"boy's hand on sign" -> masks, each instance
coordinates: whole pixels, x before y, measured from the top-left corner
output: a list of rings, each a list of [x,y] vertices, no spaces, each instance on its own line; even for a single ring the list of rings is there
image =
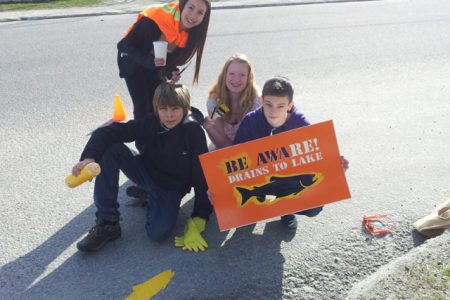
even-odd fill
[[[349,163],[347,159],[343,156],[340,156],[341,164],[345,172],[349,167]]]
[[[72,175],[76,177],[80,174],[81,170],[88,164],[94,162],[95,162],[95,160],[90,158],[87,158],[83,160],[78,162],[72,169]]]

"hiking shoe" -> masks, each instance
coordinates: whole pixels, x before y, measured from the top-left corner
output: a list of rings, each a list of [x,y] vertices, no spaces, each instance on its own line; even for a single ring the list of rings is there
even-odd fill
[[[281,222],[288,232],[294,232],[297,230],[298,224],[296,217],[294,214],[289,214],[281,217]]]
[[[148,193],[142,188],[136,185],[132,186],[127,187],[126,192],[127,196],[137,199],[132,203],[127,206],[135,206],[133,207],[139,206],[143,207],[147,205],[147,201]]]
[[[87,236],[77,243],[78,250],[85,252],[91,252],[100,250],[107,242],[112,241],[118,239],[121,235],[121,228],[118,222],[115,224],[106,224],[104,220],[97,219],[96,223],[90,230]]]

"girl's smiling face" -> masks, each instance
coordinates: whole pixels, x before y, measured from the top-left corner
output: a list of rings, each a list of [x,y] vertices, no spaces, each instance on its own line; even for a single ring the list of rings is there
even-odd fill
[[[247,86],[249,73],[249,69],[246,63],[240,62],[232,62],[228,67],[226,75],[226,86],[228,90],[232,93],[237,94],[241,94]]]
[[[181,13],[180,20],[180,30],[188,30],[197,26],[202,23],[203,20],[208,8],[204,0],[189,0],[185,5]]]

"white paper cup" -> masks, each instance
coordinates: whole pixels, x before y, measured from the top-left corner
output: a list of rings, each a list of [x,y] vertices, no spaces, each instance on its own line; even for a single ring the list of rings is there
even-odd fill
[[[164,58],[166,61],[167,53],[167,49],[168,43],[165,41],[154,41],[153,43],[155,58]]]

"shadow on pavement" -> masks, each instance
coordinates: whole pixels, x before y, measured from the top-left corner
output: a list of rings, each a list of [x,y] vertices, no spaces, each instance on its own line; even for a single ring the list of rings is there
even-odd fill
[[[286,233],[278,220],[264,224],[250,225],[236,229],[230,238],[224,242],[217,256],[216,266],[215,270],[224,274],[230,274],[226,278],[226,285],[229,289],[225,291],[218,291],[213,294],[213,297],[206,297],[201,299],[282,299],[283,273],[284,264],[285,260],[281,253],[282,242],[288,242],[292,240],[296,233]],[[255,233],[255,227],[264,226],[264,231],[259,233]]]
[[[37,248],[2,267],[0,273],[0,286],[2,299],[123,299],[131,293],[132,286],[147,280],[165,270],[172,269],[176,274],[165,290],[151,299],[216,299],[220,297],[230,299],[280,299],[282,295],[282,284],[284,259],[280,252],[282,242],[291,240],[295,234],[288,234],[283,231],[278,221],[266,223],[262,234],[254,233],[255,224],[227,232],[219,232],[216,220],[213,215],[204,234],[209,246],[206,252],[198,253],[183,251],[173,246],[173,236],[182,234],[184,225],[192,210],[193,199],[183,202],[175,231],[171,238],[162,243],[151,242],[145,234],[145,208],[126,206],[129,201],[124,191],[131,183],[127,182],[119,189],[119,201],[121,205],[122,229],[122,237],[106,246],[98,253],[88,254],[77,252],[76,242],[83,237],[94,223],[95,206],[91,205],[73,219]]]
[[[425,241],[429,239],[430,238],[426,236],[421,234],[416,230],[415,229],[411,231],[413,242],[413,243],[415,247],[419,246],[425,242]]]
[[[14,261],[8,263],[2,267],[0,272],[1,292],[3,299],[31,299],[33,295],[28,292],[34,288],[29,289],[33,282],[39,278],[52,263],[65,251],[70,247],[72,243],[81,237],[86,232],[82,225],[89,221],[88,215],[94,210],[91,205],[68,223],[42,244],[30,252],[25,255],[20,257]],[[47,295],[51,295],[50,290]]]

